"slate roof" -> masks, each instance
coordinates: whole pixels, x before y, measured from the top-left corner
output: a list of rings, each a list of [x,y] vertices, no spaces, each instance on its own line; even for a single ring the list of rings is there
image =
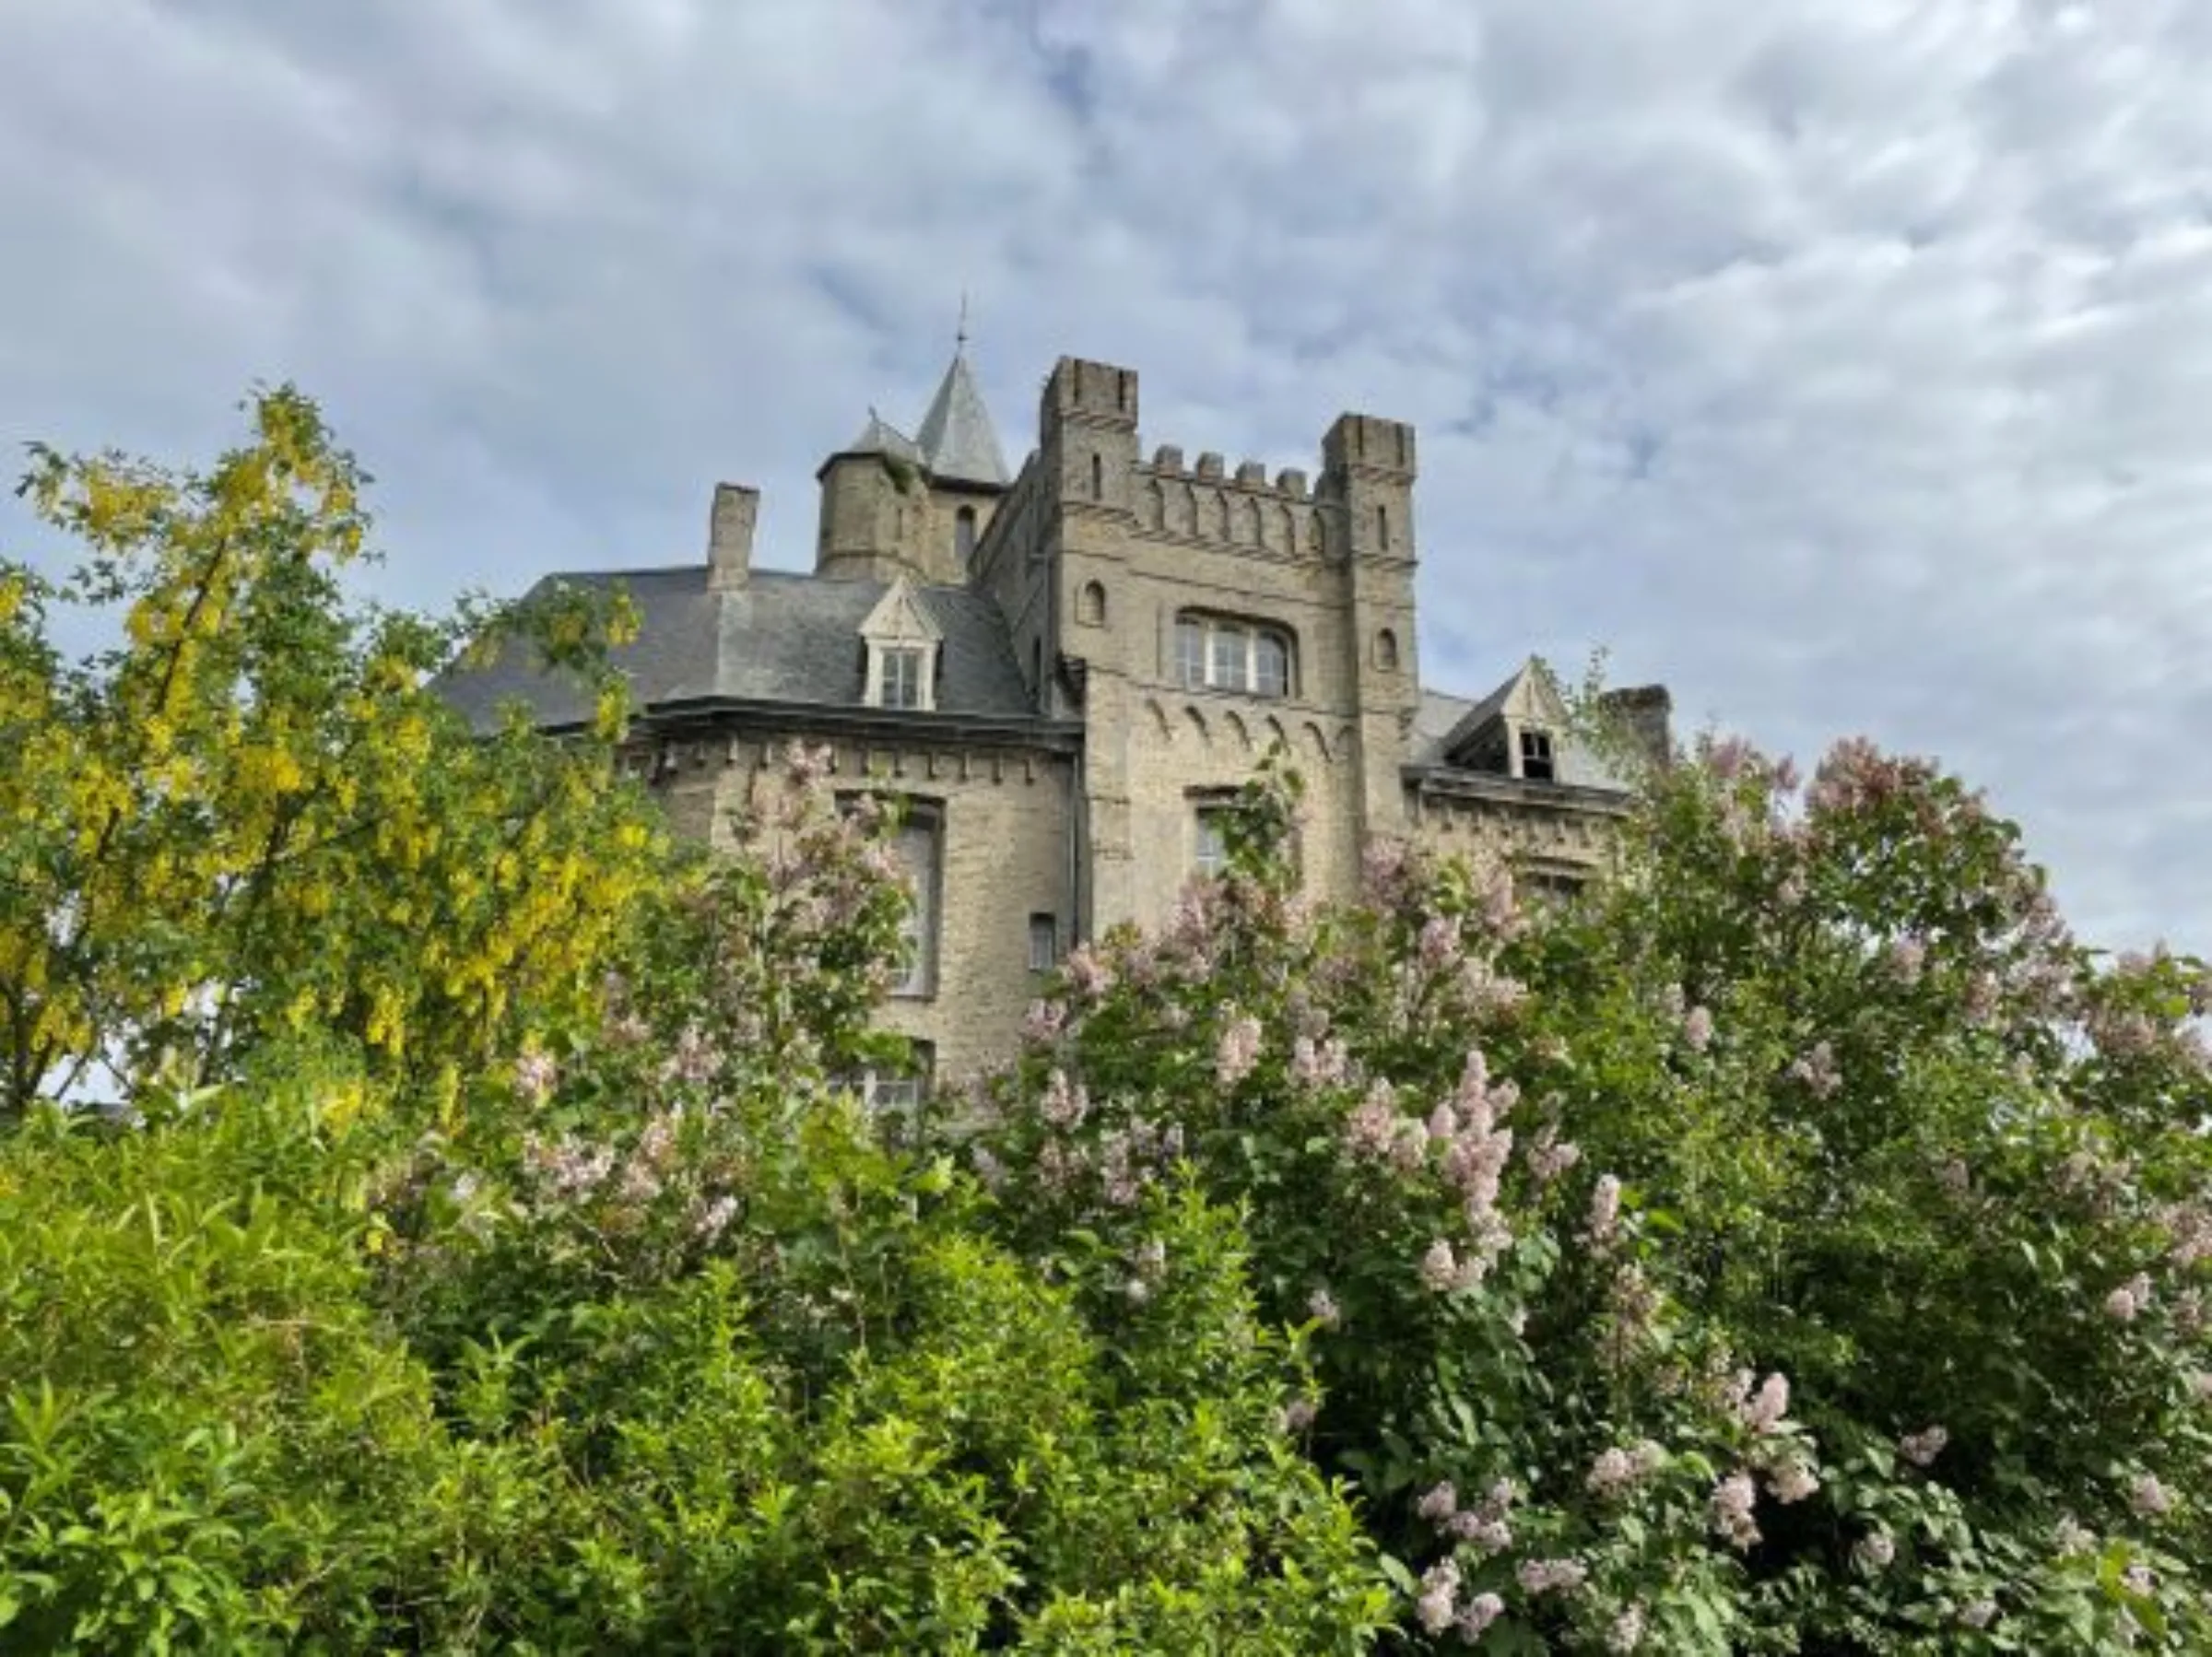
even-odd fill
[[[549,575],[545,582],[597,587],[623,583],[640,614],[639,636],[613,658],[630,676],[638,708],[705,697],[861,710],[865,669],[860,629],[888,589],[888,583],[832,581],[791,572],[754,570],[744,586],[717,593],[708,589],[706,566]],[[1027,721],[1036,716],[1002,614],[989,594],[959,587],[920,586],[912,589],[942,632],[936,711]],[[486,667],[441,676],[439,692],[482,729],[495,724],[500,704],[520,697],[542,726],[571,725],[589,717],[585,698],[564,677],[544,675],[512,647]]]
[[[1471,731],[1501,709],[1519,673],[1519,669],[1484,698],[1472,699],[1424,689],[1417,709],[1409,747],[1408,765],[1422,768],[1461,769],[1449,766],[1444,756],[1445,740],[1473,714],[1480,714],[1468,725]],[[1564,785],[1624,792],[1632,786],[1578,743],[1564,739],[1555,746],[1556,780]]]
[[[924,417],[915,440],[934,479],[1005,487],[1012,481],[996,434],[962,349],[957,351]]]
[[[914,441],[884,420],[871,408],[868,421],[857,438],[839,452],[858,453],[887,453],[900,459],[920,464],[924,458],[921,449]]]

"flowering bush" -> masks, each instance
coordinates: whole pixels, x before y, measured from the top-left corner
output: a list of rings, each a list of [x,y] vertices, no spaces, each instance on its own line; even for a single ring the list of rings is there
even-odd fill
[[[1070,960],[967,1148],[1013,1247],[1048,1260],[1069,1235],[1135,1240],[1158,1193],[1193,1189],[1244,1210],[1263,1310],[1308,1334],[1319,1388],[1301,1429],[1319,1465],[1359,1479],[1415,1628],[1446,1644],[1625,1651],[2099,1649],[2208,1639],[2205,1514],[2179,1492],[2206,1488],[2210,1158],[2203,964],[2160,953],[2107,964],[2072,942],[2011,828],[1933,767],[1841,744],[1808,785],[1739,743],[1709,743],[1651,781],[1608,882],[1577,903],[1524,907],[1506,869],[1476,870],[1385,846],[1371,853],[1360,903],[1316,915],[1296,898],[1284,844],[1299,807],[1296,778],[1272,773],[1249,793],[1227,876],[1194,885],[1159,936],[1118,935]]]

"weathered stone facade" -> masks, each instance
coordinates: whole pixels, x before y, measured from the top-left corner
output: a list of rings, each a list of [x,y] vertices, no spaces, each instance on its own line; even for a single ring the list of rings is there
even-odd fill
[[[1510,861],[1535,878],[1574,879],[1596,864],[1625,796],[1616,779],[1570,743],[1558,700],[1541,672],[1524,666],[1480,701],[1423,689],[1417,653],[1416,434],[1401,422],[1347,413],[1327,430],[1317,475],[1139,444],[1138,375],[1114,365],[1063,358],[1043,387],[1035,449],[1009,476],[964,358],[958,355],[915,439],[872,416],[859,439],[824,462],[814,575],[753,569],[754,492],[724,484],[716,492],[704,563],[627,575],[644,623],[629,663],[641,708],[637,755],[682,832],[718,838],[784,742],[830,746],[840,786],[900,794],[918,823],[910,848],[924,894],[914,979],[885,1011],[885,1024],[924,1043],[938,1081],[957,1080],[1007,1053],[1051,958],[1118,923],[1158,923],[1215,849],[1206,819],[1278,742],[1293,755],[1309,788],[1300,867],[1313,897],[1347,896],[1371,838],[1400,836]],[[453,684],[457,699],[483,709],[508,694],[534,695],[548,725],[572,715],[526,676],[498,670]],[[1665,692],[1628,692],[1623,708],[1654,747],[1666,742]]]

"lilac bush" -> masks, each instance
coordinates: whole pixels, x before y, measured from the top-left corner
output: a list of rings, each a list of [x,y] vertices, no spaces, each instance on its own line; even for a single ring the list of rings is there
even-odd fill
[[[1298,779],[1272,769],[1244,797],[1225,876],[1194,883],[1157,935],[1123,932],[1079,954],[1030,1016],[1022,1058],[996,1081],[962,1150],[995,1191],[997,1223],[1017,1249],[1050,1260],[1071,1236],[1123,1237],[1159,1193],[1193,1190],[1243,1212],[1264,1310],[1307,1338],[1319,1386],[1304,1441],[1323,1469],[1358,1479],[1415,1632],[1445,1647],[1683,1651],[2127,1649],[2207,1641],[2206,1516],[2189,1492],[2210,1487],[2212,1192],[2204,964],[2163,950],[2110,959],[2074,940],[2011,826],[1933,765],[1841,743],[1808,781],[1738,741],[1708,741],[1652,775],[1607,881],[1574,903],[1523,903],[1509,867],[1475,868],[1388,843],[1369,852],[1359,902],[1319,914],[1299,898],[1285,847],[1300,809]]]

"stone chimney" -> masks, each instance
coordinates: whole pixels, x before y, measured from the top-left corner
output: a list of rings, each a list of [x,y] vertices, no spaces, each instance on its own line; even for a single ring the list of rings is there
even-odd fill
[[[743,587],[748,581],[759,497],[757,488],[724,482],[716,486],[712,507],[708,555],[709,590],[726,591]]]
[[[1619,721],[1626,732],[1652,762],[1664,769],[1672,761],[1671,696],[1665,686],[1655,685],[1602,692],[1599,705]]]

